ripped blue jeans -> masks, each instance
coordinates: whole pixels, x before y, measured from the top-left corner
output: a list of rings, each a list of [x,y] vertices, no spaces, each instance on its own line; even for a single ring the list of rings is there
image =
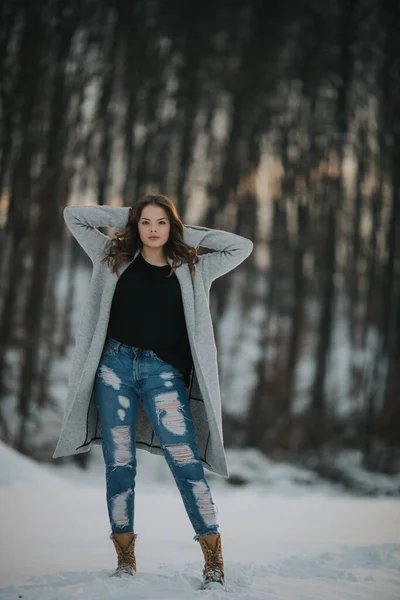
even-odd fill
[[[94,389],[102,431],[102,448],[106,469],[106,491],[108,512],[111,526],[110,539],[114,533],[134,532],[134,515],[135,481],[137,468],[136,451],[136,424],[140,397],[147,415],[160,442],[163,452],[181,495],[185,508],[196,534],[194,540],[204,535],[218,532],[215,507],[198,454],[188,395],[183,376],[180,370],[160,359],[153,351],[132,347],[107,336],[95,376]]]

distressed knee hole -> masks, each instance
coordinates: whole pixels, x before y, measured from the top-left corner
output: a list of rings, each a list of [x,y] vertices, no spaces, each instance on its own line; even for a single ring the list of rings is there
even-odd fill
[[[102,365],[100,369],[100,372],[102,380],[106,385],[110,385],[113,389],[118,390],[120,389],[121,381],[121,380],[112,369],[104,365]]]
[[[179,465],[193,464],[199,462],[195,458],[193,452],[188,444],[178,444],[174,445],[169,445],[165,446],[174,461]]]
[[[200,480],[201,481],[189,481],[193,485],[192,489],[200,514],[204,521],[207,526],[211,526],[216,525],[216,519],[214,506],[211,498],[211,494],[210,490],[208,486],[205,482]]]
[[[117,495],[111,498],[112,506],[111,510],[112,518],[115,524],[120,527],[123,527],[129,524],[129,518],[127,508],[127,500],[130,495],[134,492],[130,489]]]
[[[124,396],[120,395],[118,397],[119,404],[125,408],[127,408],[130,406],[130,402],[128,398]],[[126,414],[125,410],[123,409],[119,409],[118,408],[117,413],[121,421],[124,421]]]
[[[174,373],[171,371],[167,372],[162,372],[160,373],[160,377],[163,379],[172,379],[174,377]]]
[[[123,408],[129,408],[130,404],[130,402],[128,398],[122,395],[119,395],[118,398],[118,400],[120,404]]]
[[[181,410],[182,409],[182,405],[178,397],[178,391],[173,391],[160,394],[155,397],[156,411],[159,423],[160,419],[160,412],[166,412],[161,418],[161,421],[165,428],[176,435],[183,435],[186,431],[186,426],[184,416]]]
[[[130,446],[131,446],[130,431],[130,426],[117,426],[112,429],[112,433],[114,444],[115,451],[114,452],[114,466],[120,466],[128,464],[132,458]]]

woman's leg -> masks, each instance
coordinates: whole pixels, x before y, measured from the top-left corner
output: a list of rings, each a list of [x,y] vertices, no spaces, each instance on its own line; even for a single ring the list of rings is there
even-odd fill
[[[99,411],[102,433],[102,447],[106,470],[106,493],[109,518],[111,526],[111,538],[113,534],[119,542],[126,545],[133,536],[134,526],[134,513],[135,481],[137,465],[136,456],[136,423],[139,400],[132,377],[132,358],[129,354],[118,349],[115,344],[106,342],[96,374],[94,386],[96,403]]]
[[[215,509],[209,486],[205,478],[204,469],[199,458],[188,395],[182,373],[174,367],[154,356],[146,358],[146,376],[143,381],[141,391],[144,407],[162,447],[166,459],[175,479],[187,512],[196,533],[194,539],[198,540],[200,536],[218,532]]]

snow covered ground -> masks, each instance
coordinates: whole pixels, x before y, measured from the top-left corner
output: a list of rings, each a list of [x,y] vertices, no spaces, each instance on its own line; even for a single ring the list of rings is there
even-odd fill
[[[100,447],[92,449],[93,461],[89,471],[82,471],[70,465],[41,465],[21,456],[0,442],[0,598],[6,600],[94,599],[179,600],[202,598],[233,600],[400,600],[400,500],[396,498],[354,498],[323,484],[308,481],[304,472],[293,478],[289,471],[278,467],[266,483],[260,478],[250,485],[231,487],[221,478],[208,476],[218,512],[223,545],[227,591],[200,590],[202,555],[180,497],[163,458],[139,451],[136,495],[135,528],[137,534],[137,574],[132,578],[109,578],[116,565],[116,554],[108,536],[109,526],[106,508],[103,466]],[[230,465],[239,464],[238,451],[227,456]]]

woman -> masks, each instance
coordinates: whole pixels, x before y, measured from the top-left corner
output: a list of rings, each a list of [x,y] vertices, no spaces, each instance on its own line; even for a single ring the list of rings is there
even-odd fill
[[[134,520],[134,495],[136,468],[136,447],[164,455],[173,475],[204,555],[203,588],[224,585],[224,574],[220,535],[211,493],[203,468],[228,476],[222,436],[221,409],[216,350],[209,307],[209,291],[213,281],[239,264],[252,252],[253,244],[250,240],[228,232],[183,224],[173,203],[164,195],[146,195],[132,207],[69,206],[64,211],[64,218],[72,233],[92,260],[93,270],[88,295],[78,331],[70,376],[67,402],[60,436],[53,458],[88,451],[92,445],[101,443],[106,469],[107,505],[111,528],[110,536],[117,552],[118,564],[115,574],[128,573],[133,575],[136,570]],[[96,226],[110,226],[124,229],[111,239],[97,230]],[[214,249],[213,253],[197,256],[198,245]]]

